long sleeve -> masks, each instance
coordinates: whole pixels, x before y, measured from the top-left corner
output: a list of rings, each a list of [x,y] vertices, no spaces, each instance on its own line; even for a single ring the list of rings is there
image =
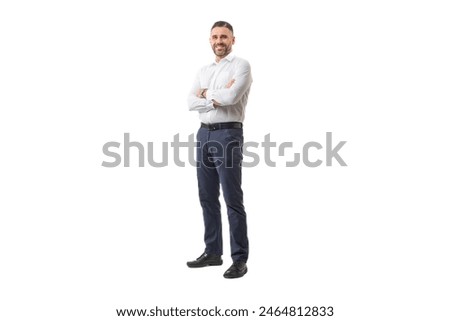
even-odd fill
[[[202,67],[197,74],[194,81],[188,96],[187,102],[190,111],[197,111],[200,121],[207,124],[225,122],[243,122],[245,115],[245,111],[252,82],[250,64],[244,59],[243,59],[230,54],[218,62],[213,62]],[[206,89],[206,98],[199,98],[197,95],[200,89]]]
[[[196,111],[200,113],[204,113],[209,112],[209,111],[214,109],[213,103],[211,99],[209,99],[201,98],[197,97],[197,92],[201,87],[200,78],[200,74],[201,72],[199,71],[195,79],[194,83],[188,96],[188,107],[190,111]]]
[[[235,74],[232,78],[234,81],[233,85],[229,88],[215,89],[208,89],[206,96],[206,101],[213,101],[217,103],[222,106],[228,106],[236,104],[240,100],[244,94],[250,87],[252,82],[251,69],[250,65],[247,61],[243,60],[239,65]]]

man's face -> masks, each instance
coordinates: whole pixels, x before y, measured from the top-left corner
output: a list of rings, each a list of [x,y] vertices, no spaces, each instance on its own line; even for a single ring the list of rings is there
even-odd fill
[[[232,33],[228,28],[224,27],[216,27],[211,30],[210,41],[211,46],[217,58],[221,59],[226,56],[231,52],[235,39]]]

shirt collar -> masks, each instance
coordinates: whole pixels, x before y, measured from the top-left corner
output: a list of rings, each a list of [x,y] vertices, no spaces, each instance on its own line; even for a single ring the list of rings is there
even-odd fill
[[[222,60],[228,60],[226,61],[231,62],[235,57],[234,53],[232,52],[229,53],[229,54],[220,61],[219,60],[219,64]],[[214,64],[218,64],[214,59],[213,65]]]

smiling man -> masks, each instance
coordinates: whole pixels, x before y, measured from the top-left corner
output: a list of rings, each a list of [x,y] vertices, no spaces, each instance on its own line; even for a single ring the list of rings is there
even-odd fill
[[[203,67],[198,73],[188,98],[189,110],[198,112],[201,124],[197,134],[197,140],[200,145],[197,150],[197,176],[200,202],[202,207],[205,230],[204,237],[205,249],[202,255],[193,261],[187,262],[190,268],[221,265],[223,252],[222,237],[221,211],[219,198],[221,185],[226,205],[230,229],[231,256],[234,263],[224,274],[224,278],[236,278],[244,276],[247,272],[247,262],[249,251],[246,214],[243,202],[243,192],[241,186],[243,130],[245,111],[252,81],[250,65],[246,60],[233,55],[232,48],[235,42],[233,28],[228,22],[218,21],[212,26],[210,36],[210,43],[215,56],[215,61]]]

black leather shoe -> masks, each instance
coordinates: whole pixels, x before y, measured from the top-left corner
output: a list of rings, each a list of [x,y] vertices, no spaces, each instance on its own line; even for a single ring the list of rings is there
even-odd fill
[[[243,276],[247,273],[247,267],[246,263],[241,261],[236,261],[238,262],[234,262],[232,266],[224,273],[224,277],[227,278],[239,278]]]
[[[210,266],[217,266],[222,265],[223,262],[220,255],[209,254],[203,253],[201,256],[194,261],[191,261],[187,262],[187,266],[191,268],[203,267]]]

